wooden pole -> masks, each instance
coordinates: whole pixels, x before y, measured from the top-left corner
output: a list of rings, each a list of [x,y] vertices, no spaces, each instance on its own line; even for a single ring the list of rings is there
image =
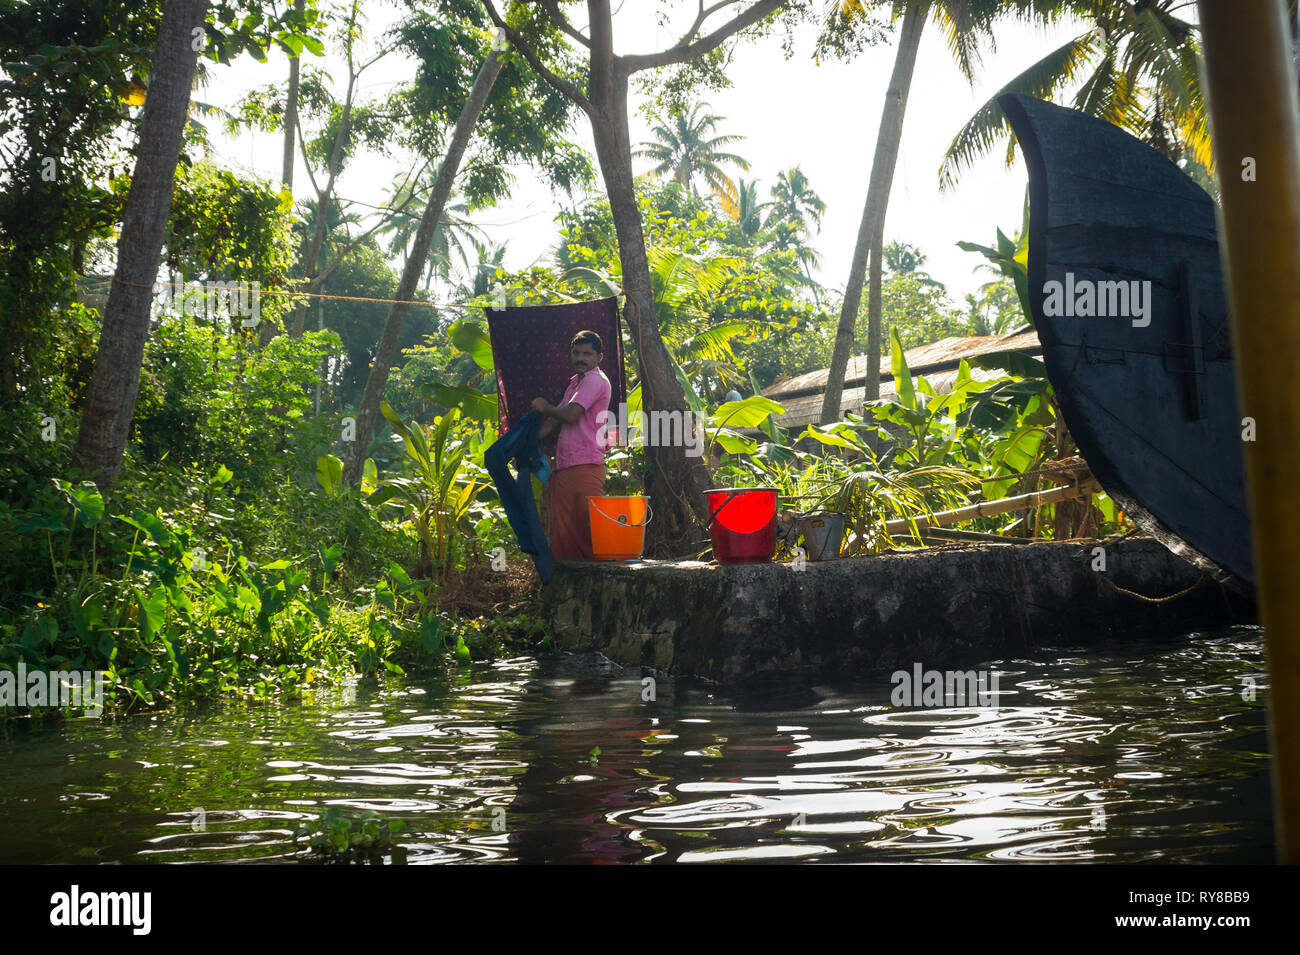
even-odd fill
[[[1079,484],[1032,492],[1009,498],[989,501],[919,517],[915,521],[917,528],[937,527],[994,515],[1013,512],[1086,497],[1098,489],[1093,481],[1084,481]],[[908,521],[903,518],[885,522],[885,528],[890,535],[905,533],[910,530]]]
[[[1300,589],[1293,578],[1300,567],[1300,508],[1291,505],[1295,476],[1300,473],[1300,393],[1295,376],[1300,366],[1300,106],[1297,102],[1297,79],[1289,45],[1290,29],[1283,0],[1199,0],[1202,42],[1222,204],[1220,236],[1225,260],[1238,370],[1237,377],[1242,414],[1253,421],[1253,438],[1244,444],[1252,510],[1256,580],[1272,690],[1270,712],[1275,819],[1280,862],[1300,864],[1300,640]]]

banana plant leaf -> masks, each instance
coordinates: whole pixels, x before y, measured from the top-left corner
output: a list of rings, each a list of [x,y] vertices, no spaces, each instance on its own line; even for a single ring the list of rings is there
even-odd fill
[[[458,349],[469,354],[479,367],[487,371],[493,371],[495,367],[489,336],[482,326],[465,318],[453,323],[448,330],[449,339]]]

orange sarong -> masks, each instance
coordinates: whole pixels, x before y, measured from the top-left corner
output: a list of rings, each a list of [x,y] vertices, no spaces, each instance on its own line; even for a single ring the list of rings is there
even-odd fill
[[[551,525],[550,549],[554,558],[560,560],[594,560],[587,496],[601,496],[603,487],[604,467],[600,464],[584,464],[552,471],[549,484],[549,505]]]

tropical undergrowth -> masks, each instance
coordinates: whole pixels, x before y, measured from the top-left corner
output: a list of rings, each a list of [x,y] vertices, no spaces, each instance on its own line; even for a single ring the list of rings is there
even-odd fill
[[[328,466],[311,488],[295,480],[260,481],[247,488],[230,468],[141,463],[132,460],[107,500],[91,482],[38,473],[27,477],[26,507],[0,499],[0,541],[8,556],[0,567],[0,669],[100,671],[110,709],[154,707],[185,699],[235,695],[257,699],[291,698],[313,684],[400,674],[411,667],[461,665],[539,643],[545,636],[526,599],[483,616],[465,615],[443,598],[450,578],[489,562],[487,551],[499,548],[516,567],[526,560],[498,530],[480,479],[461,472],[471,464],[458,459],[446,476],[458,502],[454,514],[422,505],[420,488],[438,479],[410,465],[378,482],[370,466],[362,488],[342,488],[329,481]],[[468,436],[450,415],[440,452]],[[429,517],[437,526],[434,552],[427,548]],[[422,428],[396,421],[407,435]],[[0,707],[0,719],[19,711]],[[474,446],[481,461],[482,432]]]

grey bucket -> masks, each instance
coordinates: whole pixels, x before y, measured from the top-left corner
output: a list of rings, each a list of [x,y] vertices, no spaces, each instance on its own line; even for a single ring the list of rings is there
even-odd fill
[[[830,512],[807,514],[801,519],[800,526],[803,533],[807,560],[825,560],[838,559],[845,528],[845,518],[842,513]]]

